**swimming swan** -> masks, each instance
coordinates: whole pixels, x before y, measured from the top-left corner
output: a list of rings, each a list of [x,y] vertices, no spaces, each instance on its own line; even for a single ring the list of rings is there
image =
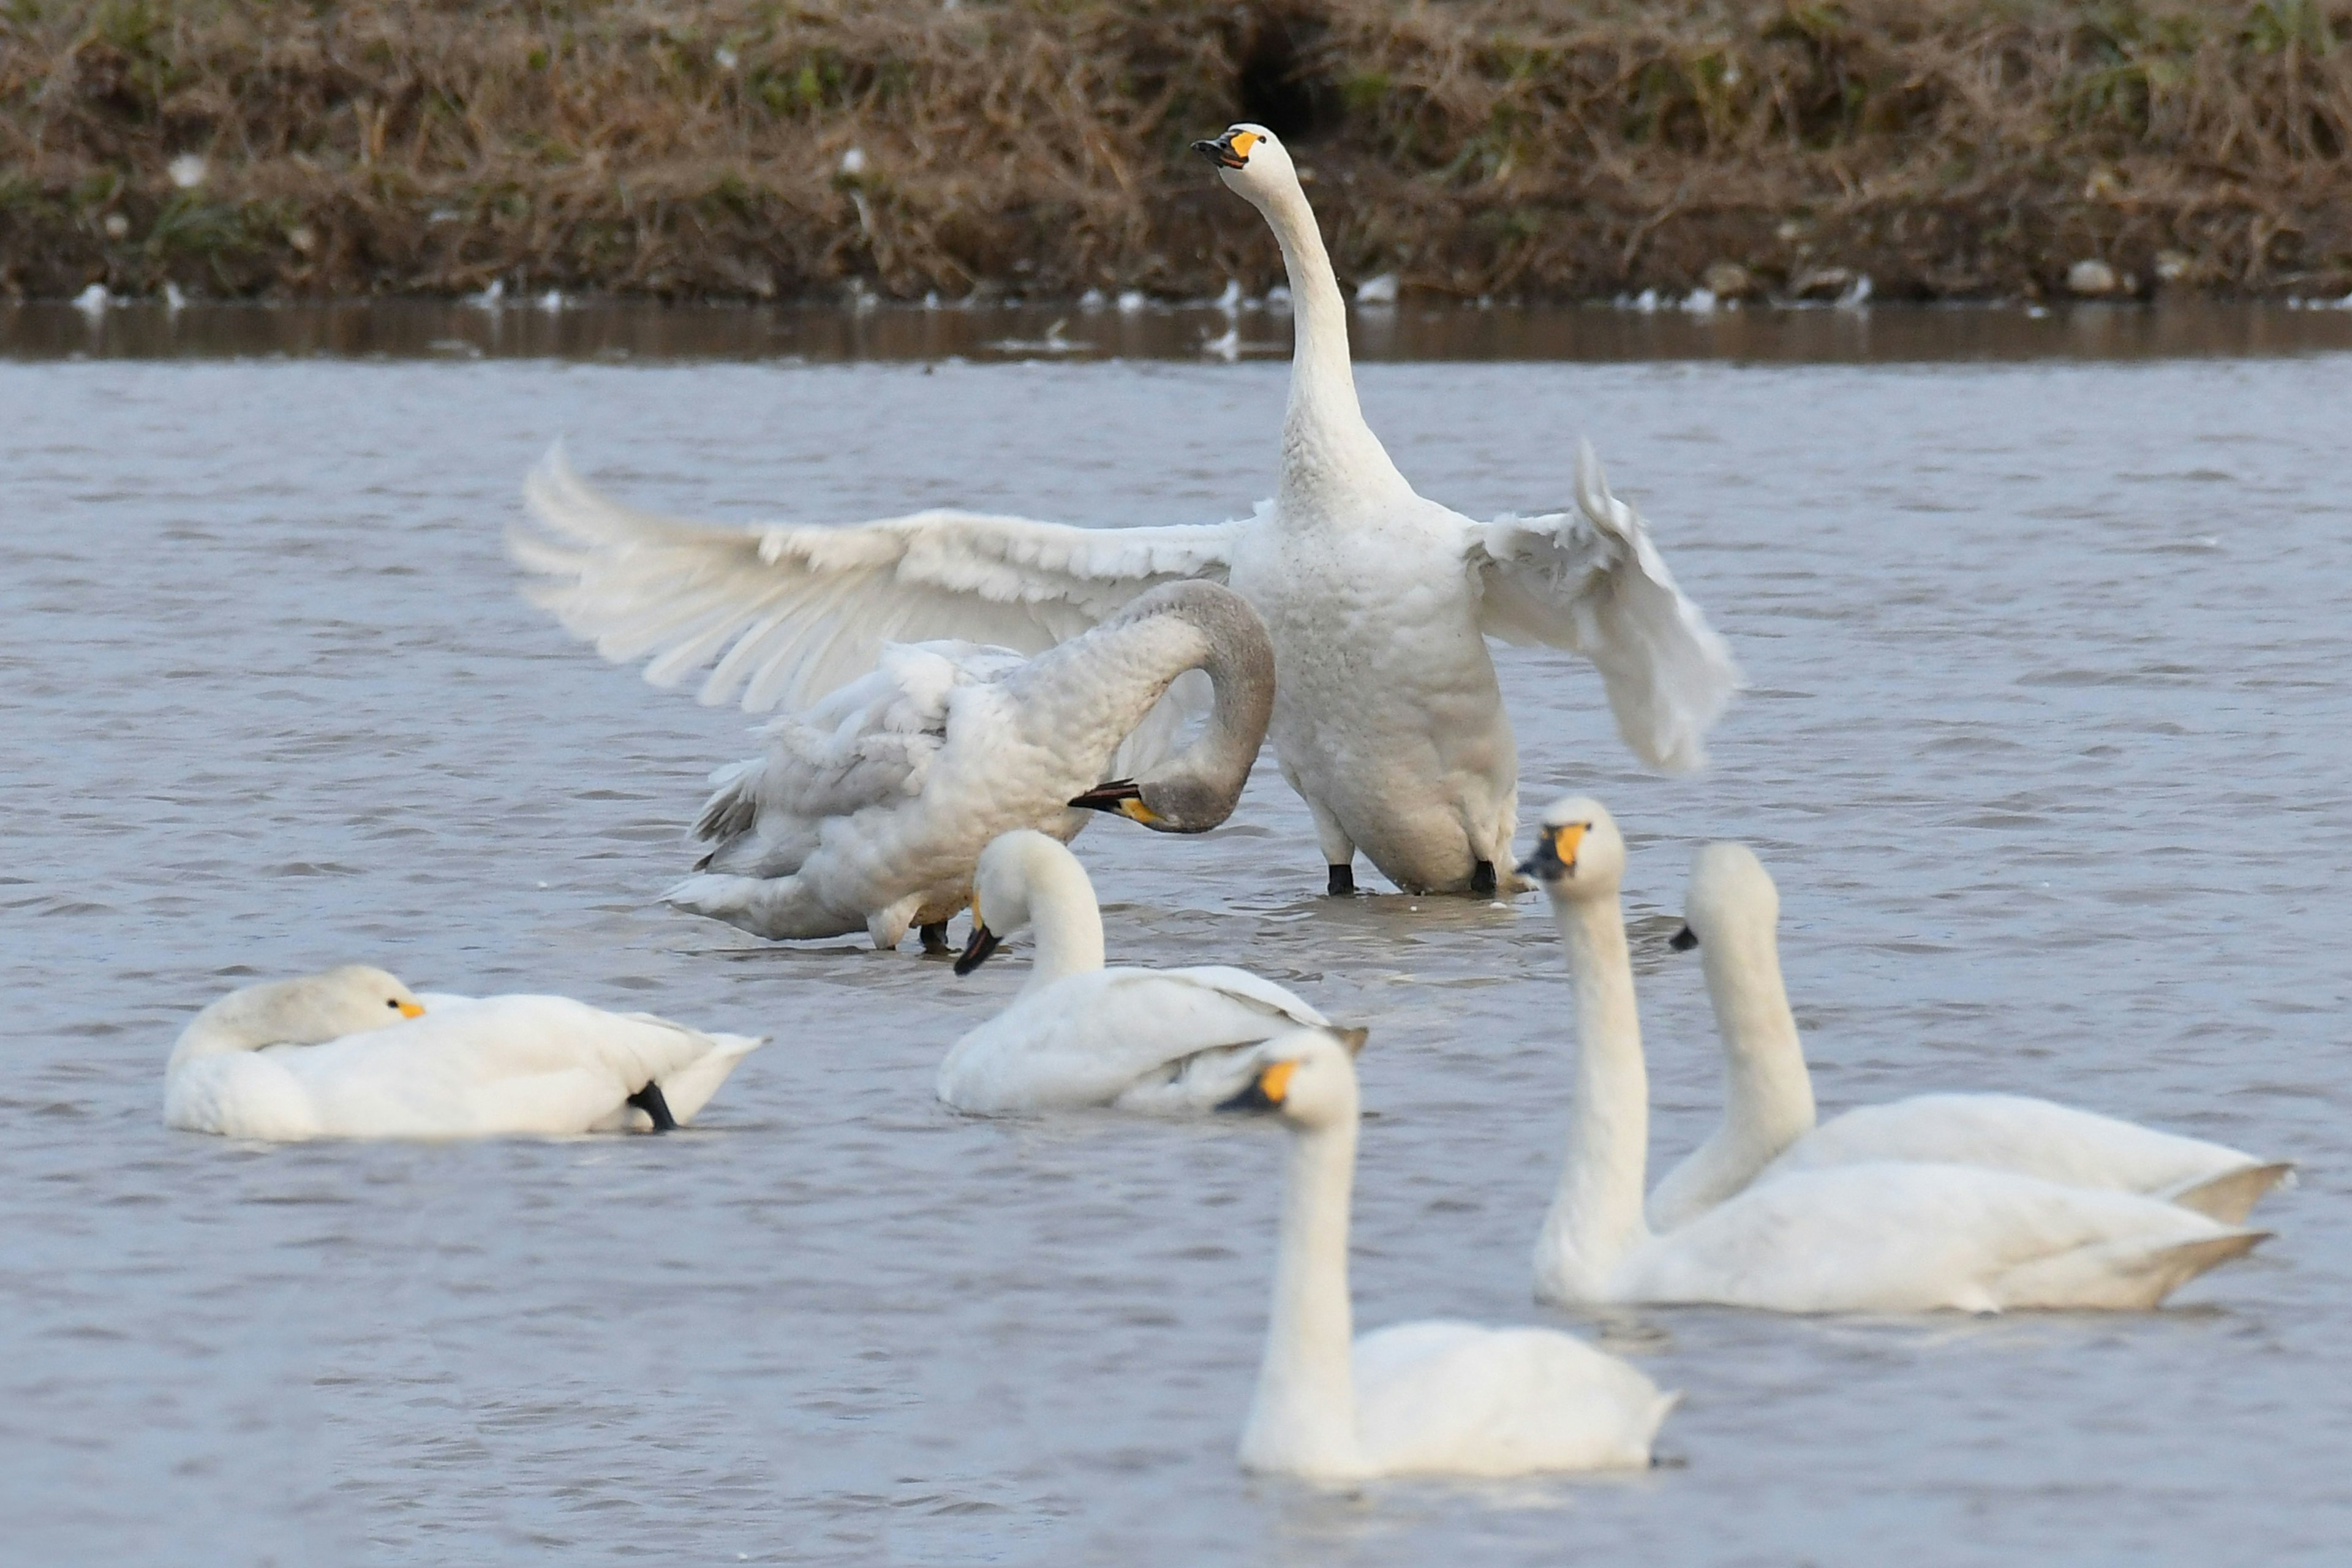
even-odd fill
[[[2293,1169],[2220,1144],[2157,1131],[2039,1099],[1996,1093],[1937,1093],[1852,1110],[1819,1127],[1801,1044],[1781,979],[1775,936],[1780,898],[1771,879],[1749,848],[1717,842],[1696,852],[1678,948],[1698,947],[1724,1051],[1727,1082],[1725,1119],[1706,1142],[1661,1181],[1647,1203],[1651,1226],[1670,1230],[1754,1181],[1825,1166],[1881,1160],[1945,1162],[2018,1172],[2073,1185],[2134,1192],[2189,1207],[2233,1226]]]
[[[1289,1034],[1262,1047],[1247,1087],[1220,1109],[1278,1113],[1291,1132],[1269,1323],[1257,1385],[1238,1449],[1243,1468],[1326,1481],[1412,1474],[1490,1477],[1647,1465],[1655,1432],[1675,1401],[1637,1369],[1565,1333],[1542,1328],[1491,1328],[1453,1320],[1395,1324],[1353,1339],[1348,1264],[1350,1195],[1359,1124],[1358,1084],[1349,1049],[1326,1031]]]
[[[969,900],[974,861],[992,838],[1018,826],[1074,837],[1091,806],[1174,834],[1205,832],[1229,817],[1259,751],[1274,697],[1274,659],[1262,620],[1240,597],[1217,584],[1181,582],[1150,590],[1084,634],[1028,659],[1007,649],[939,643],[886,646],[876,671],[836,690],[806,712],[766,726],[767,754],[713,775],[719,785],[693,831],[717,846],[664,900],[771,939],[827,937],[864,930],[886,950],[919,924],[929,950],[945,951],[944,923]],[[1213,699],[1204,729],[1181,753],[1161,762],[1165,735],[1135,736],[1171,683],[1195,668],[1205,673]],[[1142,776],[1104,782],[1123,748]]]
[[[381,969],[349,964],[321,973],[243,987],[202,1010],[181,1035],[166,1067],[165,1121],[170,1127],[253,1140],[562,1135],[596,1131],[667,1130],[691,1121],[759,1039],[702,1033],[646,1015],[618,1015],[559,996],[520,994],[475,999],[436,994],[421,999]]]
[[[1265,617],[1276,651],[1277,686],[1271,736],[1286,778],[1309,805],[1335,893],[1352,890],[1356,850],[1407,891],[1493,891],[1515,828],[1517,754],[1486,637],[1577,649],[1599,668],[1622,736],[1644,763],[1676,772],[1703,764],[1702,737],[1730,700],[1738,675],[1722,641],[1676,586],[1638,514],[1612,495],[1588,447],[1576,459],[1575,511],[1477,522],[1416,495],[1363,421],[1352,380],[1344,301],[1289,154],[1263,127],[1238,125],[1199,147],[1275,228],[1295,300],[1296,343],[1276,496],[1245,520],[1202,526],[1092,529],[946,510],[853,526],[709,526],[641,513],[611,502],[579,479],[556,449],[528,479],[524,496],[540,528],[509,536],[533,599],[614,662],[647,658],[646,679],[665,686],[715,660],[702,700],[798,705],[868,668],[888,639],[955,637],[1030,652],[1076,634],[1150,586],[1181,577],[1224,579]]]
[[[1167,970],[1105,967],[1102,928],[1092,884],[1074,854],[1048,836],[1018,830],[997,838],[982,852],[975,878],[973,929],[956,972],[968,974],[992,955],[1007,934],[1034,924],[1038,937],[1034,971],[1010,1006],[957,1041],[939,1068],[935,1092],[947,1105],[971,1113],[1006,1114],[1102,1106],[1160,1113],[1208,1110],[1233,1092],[1241,1058],[1256,1044],[1302,1026],[1330,1027],[1326,1016],[1278,985],[1237,969],[1215,966]]]
[[[2264,1234],[2225,1226],[2196,1212],[2131,1194],[2070,1186],[2012,1173],[1948,1163],[1877,1162],[1800,1172],[1749,1186],[1674,1230],[1653,1235],[1642,1209],[1648,1114],[1646,1077],[1619,894],[1625,852],[1613,821],[1596,801],[1569,798],[1546,811],[1536,853],[1518,869],[1543,881],[1550,897],[1573,980],[1578,1047],[1567,1163],[1535,1252],[1537,1295],[1559,1302],[1708,1302],[1787,1311],[1997,1310],[2012,1308],[2151,1308],[2189,1278],[2252,1248]]]

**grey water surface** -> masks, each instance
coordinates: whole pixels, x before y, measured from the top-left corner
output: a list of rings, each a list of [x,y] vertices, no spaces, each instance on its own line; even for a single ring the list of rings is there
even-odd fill
[[[2322,1563],[2352,1538],[2352,1098],[2347,1083],[2348,356],[2231,353],[1875,363],[1375,363],[1360,372],[1369,416],[1421,489],[1475,514],[1560,506],[1581,431],[1743,660],[1752,683],[1694,778],[1648,776],[1612,738],[1594,675],[1565,653],[1500,649],[1528,815],[1564,790],[1599,794],[1623,823],[1662,1165],[1702,1136],[1717,1101],[1717,1055],[1696,960],[1668,952],[1690,848],[1717,836],[1754,844],[1782,886],[1784,961],[1825,1107],[1950,1086],[2036,1092],[2303,1162],[2303,1181],[2259,1211],[2277,1239],[2150,1315],[1808,1320],[1700,1310],[1566,1316],[1530,1303],[1529,1249],[1562,1154],[1568,988],[1541,900],[1325,900],[1310,824],[1266,760],[1231,826],[1194,841],[1102,823],[1076,842],[1104,899],[1115,961],[1246,963],[1372,1031],[1353,1241],[1359,1324],[1433,1315],[1550,1323],[1596,1337],[1686,1394],[1647,1474],[1329,1493],[1242,1477],[1231,1454],[1257,1365],[1281,1142],[1270,1125],[961,1121],[930,1100],[940,1054],[1022,982],[1020,944],[974,977],[851,942],[775,948],[658,907],[711,765],[743,753],[747,721],[601,664],[520,598],[500,549],[524,470],[561,435],[582,467],[633,501],[698,517],[848,520],[947,502],[1117,525],[1221,519],[1270,490],[1286,372],[1281,363],[590,363],[532,359],[110,359],[0,363],[0,1510],[17,1561],[144,1564],[826,1562],[930,1563]],[[684,1135],[450,1146],[247,1147],[160,1126],[162,1060],[189,1012],[238,982],[361,957],[437,990],[545,989],[773,1037]]]

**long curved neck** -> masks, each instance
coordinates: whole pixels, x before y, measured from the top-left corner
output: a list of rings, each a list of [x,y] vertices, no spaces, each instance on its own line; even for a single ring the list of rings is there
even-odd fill
[[[1053,752],[1076,755],[1075,737],[1096,737],[1099,754],[1078,759],[1078,771],[1087,773],[1078,788],[1099,781],[1099,770],[1181,673],[1202,664],[1207,647],[1201,629],[1181,616],[1165,613],[1121,614],[1038,655],[1020,672],[1022,720]]]
[[[1022,989],[1026,994],[1069,975],[1103,969],[1105,962],[1103,936],[1097,903],[1090,881],[1075,858],[1064,852],[1051,856],[1039,855],[1025,868],[1030,922],[1035,934],[1035,956],[1030,977]]]
[[[1352,504],[1412,492],[1363,419],[1352,378],[1346,308],[1319,228],[1302,188],[1286,184],[1260,205],[1280,246],[1292,296],[1296,335],[1292,379],[1285,427],[1276,509],[1291,519],[1332,512]]]
[[[1349,1218],[1358,1120],[1351,1115],[1337,1125],[1295,1131],[1288,1156],[1271,1313],[1257,1385],[1241,1442],[1239,1458],[1247,1468],[1337,1476],[1360,1468],[1351,1368],[1352,1324],[1348,1274]]]
[[[1648,1131],[1648,1091],[1628,949],[1618,899],[1612,896],[1555,900],[1555,914],[1572,979],[1577,1028],[1577,1068],[1566,1163],[1538,1246],[1538,1293],[1550,1300],[1599,1300],[1615,1266],[1650,1237],[1642,1213]]]
[[[1245,786],[1270,722],[1276,683],[1271,640],[1253,612],[1234,595],[1220,595],[1213,600],[1182,604],[1171,612],[1198,630],[1202,645],[1196,665],[1212,683],[1213,703],[1206,723],[1192,745],[1149,775],[1153,782],[1175,786],[1184,794],[1189,815],[1202,822],[1229,816]]]
[[[1701,945],[1702,965],[1725,1056],[1726,1107],[1722,1136],[1736,1137],[1751,1155],[1760,1151],[1757,1170],[1814,1127],[1817,1113],[1801,1042],[1785,992],[1773,931],[1769,927]]]
[[[198,1058],[251,1051],[274,1044],[313,1044],[327,1037],[296,1015],[289,994],[296,982],[268,982],[240,989],[207,1005],[191,1021],[174,1045],[166,1068]]]

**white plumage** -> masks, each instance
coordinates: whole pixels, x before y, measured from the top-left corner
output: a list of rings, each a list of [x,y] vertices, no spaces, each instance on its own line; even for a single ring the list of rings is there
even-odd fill
[[[1033,973],[1005,1010],[957,1040],[940,1068],[935,1087],[941,1101],[968,1113],[1005,1114],[1106,1106],[1150,1113],[1206,1110],[1234,1091],[1237,1064],[1256,1044],[1301,1026],[1329,1027],[1325,1016],[1283,988],[1236,968],[1212,966],[1163,970],[1105,967],[1098,905],[1083,868],[1063,845],[1035,832],[1019,832],[996,839],[982,856],[976,882],[974,931],[960,972],[976,969],[1005,935],[1034,925],[1039,936]]]
[[[321,974],[247,987],[205,1008],[180,1037],[166,1071],[165,1121],[172,1127],[273,1142],[323,1138],[450,1138],[499,1135],[561,1135],[655,1127],[654,1103],[681,1125],[691,1121],[759,1039],[702,1033],[648,1015],[614,1015],[562,996],[520,994],[476,999],[436,994],[420,999],[382,970],[349,965]]]
[[[614,661],[647,658],[646,678],[667,685],[709,664],[703,700],[799,705],[869,668],[886,641],[951,637],[1031,652],[1073,635],[1150,585],[1188,576],[1227,580],[1268,622],[1278,664],[1273,738],[1286,776],[1309,804],[1336,889],[1353,885],[1348,868],[1359,848],[1400,886],[1421,891],[1482,888],[1508,848],[1516,811],[1516,753],[1485,637],[1577,648],[1596,664],[1624,739],[1646,763],[1676,771],[1703,763],[1703,735],[1728,701],[1738,676],[1721,641],[1675,585],[1636,513],[1612,496],[1589,450],[1579,453],[1574,511],[1478,523],[1415,495],[1362,419],[1352,381],[1343,300],[1288,153],[1262,128],[1237,126],[1212,149],[1231,185],[1265,212],[1288,267],[1297,335],[1277,495],[1247,520],[1203,526],[1095,530],[948,510],[842,528],[782,523],[730,530],[633,512],[596,494],[552,453],[525,488],[541,531],[516,534],[516,558],[537,577],[532,596]]]
[[[1575,993],[1578,1052],[1568,1157],[1535,1253],[1538,1296],[1560,1302],[1708,1302],[1787,1311],[1996,1310],[2011,1308],[2149,1308],[2194,1276],[2248,1251],[2264,1237],[2189,1209],[2126,1192],[2069,1186],[2026,1174],[1953,1163],[1876,1162],[1801,1172],[1748,1185],[1677,1228],[1654,1234],[1643,1214],[1648,1113],[1646,1076],[1619,894],[1625,852],[1613,821],[1597,801],[1570,798],[1547,810],[1538,851],[1522,868],[1545,881],[1566,949]]]

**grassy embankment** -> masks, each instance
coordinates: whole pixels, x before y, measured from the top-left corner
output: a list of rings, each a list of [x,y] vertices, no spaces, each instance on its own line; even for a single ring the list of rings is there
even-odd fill
[[[95,279],[135,294],[172,281],[212,297],[469,291],[490,282],[665,296],[824,297],[860,284],[899,298],[1138,289],[1180,297],[1279,276],[1258,221],[1182,149],[1237,117],[1263,120],[1293,141],[1345,277],[1392,270],[1433,295],[1567,300],[1715,282],[1781,293],[1835,290],[1843,269],[1872,276],[1880,297],[2048,296],[2085,259],[2105,263],[2119,289],[2323,294],[2352,287],[2352,0],[2200,4],[2171,0],[1677,0],[1571,6],[1512,0],[1268,0],[1244,12],[1225,0],[1125,5],[1107,0],[923,0],[534,4],[476,8],[419,0],[295,5],[251,0],[0,0],[0,294],[69,295]]]

